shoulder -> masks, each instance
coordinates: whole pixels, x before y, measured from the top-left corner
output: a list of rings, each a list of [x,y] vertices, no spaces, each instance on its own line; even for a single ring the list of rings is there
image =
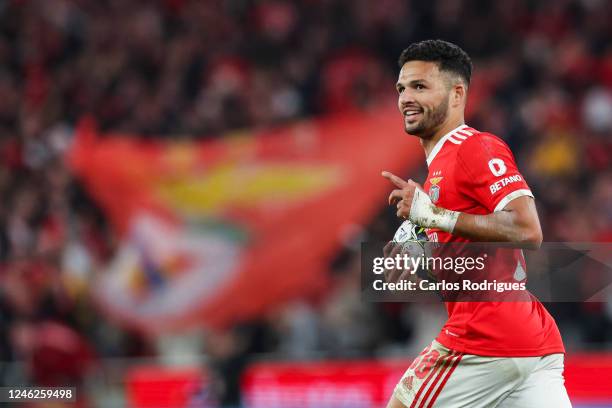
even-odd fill
[[[500,137],[488,132],[481,132],[477,131],[472,135],[464,140],[459,147],[458,154],[461,157],[489,156],[497,154],[501,152],[509,152],[510,150],[508,146]]]

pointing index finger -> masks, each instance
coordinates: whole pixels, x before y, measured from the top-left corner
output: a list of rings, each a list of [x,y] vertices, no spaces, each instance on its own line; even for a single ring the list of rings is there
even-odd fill
[[[407,186],[408,184],[406,181],[390,172],[386,171],[382,171],[382,176],[386,178],[398,187],[403,188]]]

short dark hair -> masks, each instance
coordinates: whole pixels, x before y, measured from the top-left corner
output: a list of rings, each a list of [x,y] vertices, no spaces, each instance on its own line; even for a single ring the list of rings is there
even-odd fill
[[[469,85],[470,83],[472,68],[472,63],[470,58],[466,52],[458,46],[454,44],[440,39],[434,40],[426,40],[414,43],[402,51],[398,61],[400,69],[407,61],[419,61],[436,62],[440,71],[444,71],[453,73],[459,76]]]

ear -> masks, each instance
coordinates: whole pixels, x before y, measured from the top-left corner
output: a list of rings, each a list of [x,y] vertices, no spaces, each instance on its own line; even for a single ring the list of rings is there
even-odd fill
[[[455,107],[459,107],[464,105],[466,100],[467,94],[467,89],[465,84],[461,81],[454,83],[451,93],[451,106]]]

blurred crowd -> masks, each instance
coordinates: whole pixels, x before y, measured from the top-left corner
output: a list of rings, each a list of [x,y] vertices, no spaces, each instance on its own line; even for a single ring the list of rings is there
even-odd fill
[[[80,381],[84,369],[96,364],[97,357],[154,355],[155,349],[147,339],[119,328],[99,317],[86,296],[77,296],[74,275],[85,276],[112,256],[116,239],[103,214],[63,163],[62,155],[70,145],[74,126],[83,115],[93,115],[104,129],[153,137],[217,137],[246,128],[267,127],[302,118],[375,106],[393,98],[399,52],[411,42],[432,37],[446,39],[461,45],[473,58],[475,69],[468,124],[501,135],[510,145],[536,196],[546,241],[612,241],[612,25],[612,10],[606,0],[511,0],[495,2],[472,0],[405,1],[327,0],[234,0],[212,1],[166,0],[5,0],[0,7],[0,361],[26,360],[32,362],[28,375],[32,382],[46,384]],[[266,352],[295,357],[318,354],[348,356],[393,353],[420,335],[422,316],[438,312],[417,310],[408,306],[363,304],[358,294],[358,259],[349,245],[330,266],[335,285],[324,299],[296,303],[259,322],[247,322],[231,332],[208,335],[207,346],[217,371],[231,379],[252,353]],[[607,347],[612,341],[612,307],[608,304],[550,305],[570,343],[580,347]],[[380,216],[364,229],[370,238],[388,239],[398,225],[393,214],[382,208]],[[224,389],[228,404],[234,399],[230,380]]]

